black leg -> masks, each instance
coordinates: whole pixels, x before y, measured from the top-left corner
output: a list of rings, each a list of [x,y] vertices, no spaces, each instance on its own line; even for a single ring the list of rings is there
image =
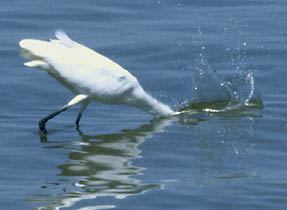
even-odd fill
[[[75,128],[78,129],[79,129],[79,124],[82,114],[83,113],[79,113],[76,120],[75,124]]]
[[[45,126],[48,120],[52,119],[53,118],[57,115],[66,110],[70,107],[67,106],[65,106],[60,109],[50,114],[44,118],[39,121],[39,127],[40,135],[42,135],[46,134],[47,130],[46,132]]]
[[[81,107],[78,114],[75,124],[75,127],[78,131],[79,127],[79,123],[81,119],[82,115],[82,114],[86,108],[90,101],[86,100],[87,101],[83,101],[81,104]]]

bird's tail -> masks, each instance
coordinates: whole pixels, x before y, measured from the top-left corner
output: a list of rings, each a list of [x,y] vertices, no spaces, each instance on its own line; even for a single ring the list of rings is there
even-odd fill
[[[49,56],[53,54],[53,46],[50,42],[46,41],[37,40],[31,39],[24,39],[19,42],[20,47],[27,51],[23,51],[20,55],[26,59],[33,60],[31,59],[40,58],[42,59]]]
[[[30,39],[24,39],[19,42],[20,47],[24,48],[23,49],[19,55],[25,59],[30,60],[30,61],[25,63],[24,65],[31,67],[37,67],[41,69],[45,70],[49,68],[49,64],[42,59],[50,55],[48,54],[51,53],[51,46],[50,42],[43,41]]]
[[[58,39],[54,40],[46,41],[30,39],[24,39],[19,42],[20,47],[24,49],[22,51],[19,55],[25,59],[30,60],[30,62],[26,62],[24,65],[31,67],[38,67],[41,69],[45,70],[49,70],[50,68],[49,64],[45,61],[51,58],[61,55],[61,53],[65,52],[67,48],[71,48],[76,46],[80,44],[70,39],[63,31],[59,30],[55,31],[55,35]]]

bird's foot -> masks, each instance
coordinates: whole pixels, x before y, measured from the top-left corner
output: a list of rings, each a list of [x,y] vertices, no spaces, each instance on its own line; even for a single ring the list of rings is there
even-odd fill
[[[45,128],[46,121],[41,120],[40,122],[39,120],[39,129],[40,135],[46,135],[47,131]]]
[[[43,142],[47,142],[47,136],[46,138],[47,130],[45,128],[46,121],[42,120],[40,121],[39,122],[39,127],[40,141]]]
[[[79,130],[79,123],[75,123],[75,129],[78,130]]]

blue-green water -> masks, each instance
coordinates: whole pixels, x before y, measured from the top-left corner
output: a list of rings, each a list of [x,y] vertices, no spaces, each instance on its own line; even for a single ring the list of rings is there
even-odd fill
[[[0,209],[122,209],[126,210],[175,209],[236,209],[240,210],[267,209],[285,209],[287,205],[287,155],[286,151],[287,111],[286,77],[287,53],[286,2],[282,0],[206,1],[157,1],[153,0],[141,1],[66,1],[26,1],[14,0],[0,3],[0,59],[1,63],[0,96]],[[22,38],[48,39],[54,37],[54,30],[64,29],[71,38],[96,50],[117,62],[136,76],[147,92],[176,109],[182,109],[190,111],[172,119],[154,119],[147,114],[128,106],[112,106],[94,103],[89,105],[81,120],[81,132],[74,129],[74,122],[79,107],[74,107],[47,123],[48,138],[41,141],[38,130],[38,120],[68,102],[74,96],[44,72],[25,67],[19,55],[20,49],[18,43]],[[209,110],[222,110],[218,114]]]

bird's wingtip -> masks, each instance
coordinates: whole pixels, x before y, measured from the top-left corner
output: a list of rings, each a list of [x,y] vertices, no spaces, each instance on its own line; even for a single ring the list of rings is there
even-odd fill
[[[58,29],[55,31],[55,35],[59,40],[64,41],[71,41],[71,40],[67,34],[66,34],[64,30],[60,29]]]
[[[72,40],[64,31],[65,30],[59,29],[55,31],[55,35],[58,39],[59,41],[60,39],[61,43],[69,47],[72,47],[76,45],[77,43]]]
[[[62,29],[58,29],[55,31],[55,35],[59,40],[59,37],[62,37],[63,35],[67,36],[64,30]]]

